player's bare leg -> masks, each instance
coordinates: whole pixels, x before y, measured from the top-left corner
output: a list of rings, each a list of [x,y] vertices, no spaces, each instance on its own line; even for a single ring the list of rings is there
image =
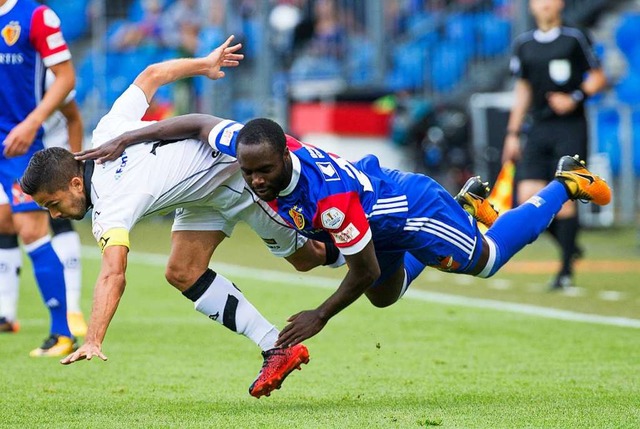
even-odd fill
[[[220,231],[173,231],[171,238],[171,249],[169,258],[165,273],[165,276],[168,282],[182,292],[183,292],[193,285],[196,281],[207,269],[213,254],[218,246],[226,237],[224,233]]]
[[[279,387],[290,372],[309,360],[308,350],[301,344],[285,349],[274,348],[279,332],[276,327],[264,318],[233,283],[220,274],[208,268],[209,262],[215,250],[225,237],[222,231],[173,231],[172,236],[172,245],[170,257],[166,272],[167,280],[193,302],[196,310],[233,331],[250,339],[261,348],[264,361],[260,373],[249,389],[251,395],[257,397],[268,395],[275,389]]]
[[[388,278],[381,282],[369,288],[365,293],[365,294],[373,306],[381,308],[389,306],[397,302],[402,295],[405,281],[405,269],[403,264]]]

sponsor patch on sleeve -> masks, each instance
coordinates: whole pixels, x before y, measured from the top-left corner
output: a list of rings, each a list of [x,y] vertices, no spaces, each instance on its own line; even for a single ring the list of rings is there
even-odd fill
[[[46,42],[49,49],[53,50],[60,47],[65,45],[66,43],[61,32],[57,32],[46,37]]]
[[[331,233],[333,236],[337,244],[344,244],[352,242],[356,238],[360,235],[360,231],[359,231],[352,222],[345,228],[339,232]]]

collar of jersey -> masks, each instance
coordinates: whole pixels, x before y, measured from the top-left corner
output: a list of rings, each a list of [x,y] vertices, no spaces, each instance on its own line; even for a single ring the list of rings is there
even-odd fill
[[[540,43],[551,43],[559,37],[561,33],[561,27],[555,27],[545,32],[539,29],[535,30],[533,36],[536,41]]]
[[[93,206],[91,199],[91,181],[95,166],[94,161],[92,160],[86,160],[84,166],[84,172],[83,177],[84,191],[86,199],[87,205],[87,210]]]
[[[18,0],[8,0],[4,5],[0,6],[0,16],[2,16],[6,14],[11,11],[16,4]]]
[[[286,196],[292,193],[298,183],[300,177],[301,169],[301,164],[299,159],[294,153],[290,151],[290,155],[292,162],[292,175],[291,180],[287,187],[279,193],[279,196]]]

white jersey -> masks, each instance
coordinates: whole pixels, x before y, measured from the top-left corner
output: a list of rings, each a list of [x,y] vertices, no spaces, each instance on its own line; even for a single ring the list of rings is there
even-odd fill
[[[129,245],[128,233],[135,223],[145,216],[167,213],[178,207],[205,206],[220,213],[226,218],[232,218],[254,201],[241,198],[246,186],[234,158],[223,154],[196,140],[186,140],[173,144],[164,145],[157,141],[131,146],[116,160],[100,165],[86,164],[85,182],[90,181],[91,202],[93,206],[93,233],[102,248],[113,245]],[[124,132],[151,124],[141,120],[148,107],[145,95],[137,86],[131,85],[116,101],[109,113],[102,118],[93,133],[92,143],[94,147],[120,135]]]
[[[43,142],[45,148],[54,147],[62,147],[68,150],[70,149],[69,144],[67,121],[63,113],[56,109],[45,121],[43,124],[44,131]],[[54,81],[56,77],[50,69],[46,69],[45,84],[45,90],[48,90]],[[74,88],[66,97],[62,104],[64,106],[68,104],[75,99],[76,92]]]

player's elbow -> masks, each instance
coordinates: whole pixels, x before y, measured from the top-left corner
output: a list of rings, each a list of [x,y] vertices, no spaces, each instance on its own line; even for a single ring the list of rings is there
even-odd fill
[[[301,261],[293,264],[294,268],[299,272],[307,272],[316,267],[318,265],[309,261]]]
[[[161,71],[157,64],[151,64],[144,69],[139,75],[136,80],[143,80],[149,82],[155,82],[160,80],[161,76]]]

